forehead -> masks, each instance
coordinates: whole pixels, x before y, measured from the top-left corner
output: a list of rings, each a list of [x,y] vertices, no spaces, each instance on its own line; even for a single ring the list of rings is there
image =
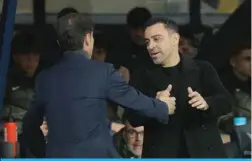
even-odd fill
[[[239,60],[246,59],[250,60],[251,58],[251,49],[245,49],[241,51],[238,53],[239,54],[233,56],[233,58]]]
[[[138,126],[140,127],[136,127],[133,129],[139,132],[144,131],[144,127],[142,126]]]
[[[144,131],[144,127],[143,126],[133,127],[130,125],[126,125],[126,127],[129,131],[129,129],[133,129],[139,132]]]
[[[242,50],[240,54],[243,56],[251,56],[251,49],[246,49]]]
[[[145,32],[145,36],[162,35],[163,35],[168,32],[167,29],[164,24],[160,23],[156,23],[158,24],[155,24],[146,28]]]

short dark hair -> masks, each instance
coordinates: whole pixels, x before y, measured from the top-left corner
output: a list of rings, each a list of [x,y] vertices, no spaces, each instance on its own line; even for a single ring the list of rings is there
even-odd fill
[[[57,19],[58,19],[69,14],[74,13],[78,13],[78,12],[75,8],[69,7],[65,7],[67,8],[63,8],[57,15]]]
[[[251,49],[251,40],[245,40],[241,41],[237,46],[236,45],[231,55],[232,56],[236,56],[240,54],[241,52],[242,51],[247,49]]]
[[[128,12],[127,17],[127,22],[128,26],[130,26],[132,28],[143,28],[145,23],[149,20],[152,16],[149,10],[143,7],[136,7],[134,8]]]
[[[178,30],[178,26],[175,21],[171,20],[172,19],[158,18],[153,18],[151,19],[150,19],[145,23],[144,28],[145,29],[148,27],[152,26],[159,23],[164,24],[165,28],[172,30],[173,30],[173,31],[178,33],[179,29]]]
[[[179,32],[180,36],[182,36],[187,39],[192,40],[194,40],[194,34],[190,25],[186,24],[187,25],[183,25],[179,26]]]
[[[32,31],[17,31],[12,40],[11,47],[11,53],[14,54],[28,54],[32,53],[37,54],[41,54],[42,50],[43,50],[42,48],[43,42],[41,37],[40,37]]]
[[[198,41],[194,35],[194,33],[192,27],[188,24],[184,25],[179,26],[179,35],[184,38],[188,40],[189,40],[189,41],[193,47],[198,47],[200,43],[199,40]]]
[[[59,20],[57,34],[58,32],[58,40],[61,47],[63,51],[65,51],[70,50],[68,51],[81,50],[83,47],[83,38],[87,33],[91,33],[93,31],[94,25],[90,17],[91,16],[79,14],[72,13],[74,14],[69,14],[60,18]]]

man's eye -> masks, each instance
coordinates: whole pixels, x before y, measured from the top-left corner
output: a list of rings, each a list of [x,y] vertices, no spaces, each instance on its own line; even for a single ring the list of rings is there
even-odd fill
[[[158,42],[162,39],[159,37],[157,37],[153,39],[155,42]]]

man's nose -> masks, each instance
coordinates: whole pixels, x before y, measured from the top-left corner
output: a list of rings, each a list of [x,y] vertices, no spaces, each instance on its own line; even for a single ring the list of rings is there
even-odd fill
[[[155,45],[152,41],[150,41],[147,46],[147,49],[151,51],[154,49]]]
[[[142,141],[143,139],[143,134],[139,133],[136,135],[136,140]]]

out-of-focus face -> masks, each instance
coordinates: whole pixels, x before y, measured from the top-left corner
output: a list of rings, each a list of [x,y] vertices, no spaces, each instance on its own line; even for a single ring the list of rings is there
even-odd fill
[[[176,32],[172,31],[171,30],[166,28],[164,24],[160,23],[156,23],[158,24],[155,24],[146,28],[145,33],[145,40],[149,54],[155,64],[158,64],[165,65],[165,63],[173,53],[178,53],[179,37],[179,36]]]
[[[145,45],[144,36],[144,30],[141,28],[130,28],[130,36],[132,41],[137,45],[141,46]]]
[[[133,127],[127,122],[125,126],[125,131],[124,136],[127,143],[128,147],[131,151],[134,154],[139,157],[141,157],[142,153],[143,143],[144,132],[144,128],[143,126],[135,127],[135,128]]]
[[[179,46],[179,52],[182,54],[184,54],[191,57],[195,57],[197,54],[197,49],[192,46],[190,40],[186,39],[188,38],[180,37]]]
[[[105,49],[101,48],[98,48],[94,47],[93,54],[92,55],[92,59],[95,60],[101,61],[104,62],[106,58],[107,54]]]
[[[234,71],[243,77],[251,77],[251,49],[245,49],[243,50],[238,54],[234,56],[230,59],[230,63],[233,68]]]
[[[39,63],[40,57],[40,55],[36,53],[23,54],[21,53],[17,53],[13,55],[13,58],[16,64],[18,64],[21,68],[22,70],[26,72],[27,76],[33,76],[37,69]]]

